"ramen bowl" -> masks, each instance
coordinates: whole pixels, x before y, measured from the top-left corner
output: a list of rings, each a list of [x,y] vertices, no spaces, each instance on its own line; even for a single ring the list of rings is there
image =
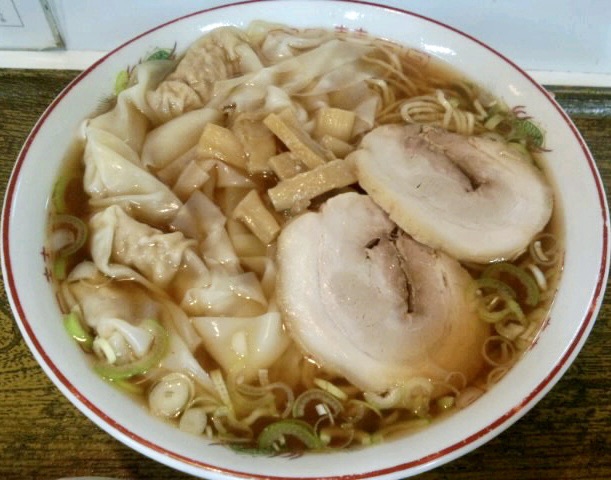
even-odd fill
[[[515,423],[553,387],[575,358],[589,334],[602,301],[609,264],[608,211],[604,192],[594,161],[578,131],[552,97],[512,61],[471,36],[439,22],[403,10],[350,1],[280,1],[270,5],[255,1],[197,12],[162,25],[123,44],[82,73],[53,102],[35,126],[18,157],[6,193],[2,222],[3,273],[12,309],[23,336],[36,359],[55,385],[84,415],[115,438],[144,455],[183,472],[205,478],[405,478],[442,465],[482,445]],[[84,119],[99,108],[99,99],[111,95],[117,75],[127,65],[136,65],[144,55],[159,47],[175,46],[181,52],[201,35],[223,24],[244,27],[257,18],[301,28],[316,27],[362,32],[413,48],[423,61],[434,56],[469,76],[511,107],[521,106],[547,132],[542,166],[553,184],[564,232],[565,255],[562,274],[549,319],[535,342],[511,370],[490,390],[474,403],[421,431],[360,449],[289,456],[250,456],[218,445],[202,437],[195,442],[193,436],[151,416],[144,408],[93,374],[81,350],[64,331],[57,299],[48,279],[48,266],[41,250],[46,241],[47,209],[57,174]]]

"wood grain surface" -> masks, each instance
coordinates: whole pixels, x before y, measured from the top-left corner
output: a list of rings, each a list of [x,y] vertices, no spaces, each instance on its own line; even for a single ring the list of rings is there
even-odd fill
[[[578,358],[548,395],[512,427],[480,448],[450,463],[416,477],[420,480],[526,480],[532,479],[583,480],[611,479],[611,299],[607,293],[598,319]],[[144,457],[115,440],[96,426],[66,400],[46,376],[29,351],[16,326],[3,289],[0,300],[0,479],[55,479],[65,476],[97,475],[128,479],[175,480],[191,478]],[[67,71],[0,70],[0,188],[4,191],[16,157],[30,130],[49,103],[79,72]],[[549,88],[577,125],[595,157],[607,190],[611,191],[611,89]]]

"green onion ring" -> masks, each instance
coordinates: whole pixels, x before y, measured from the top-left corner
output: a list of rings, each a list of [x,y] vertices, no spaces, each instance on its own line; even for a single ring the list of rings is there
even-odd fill
[[[92,351],[93,343],[93,336],[86,330],[81,322],[80,317],[75,310],[63,316],[63,321],[64,327],[68,333],[85,351],[90,352]]]
[[[121,365],[110,364],[102,362],[98,362],[94,365],[94,369],[99,375],[108,380],[114,381],[127,379],[137,375],[145,373],[158,364],[165,354],[169,343],[168,334],[164,328],[155,320],[147,319],[142,322],[141,326],[153,335],[153,343],[150,351],[144,356],[136,361]]]
[[[52,220],[53,224],[53,230],[58,230],[62,228],[68,228],[75,233],[75,240],[69,245],[60,249],[57,254],[65,257],[73,254],[79,250],[85,243],[87,239],[87,225],[79,218],[72,215],[64,214],[59,214],[54,216]]]
[[[293,417],[304,417],[306,405],[312,401],[317,400],[329,407],[333,416],[337,416],[343,409],[343,406],[338,399],[328,392],[318,389],[311,389],[304,392],[298,396],[293,405]]]
[[[506,294],[500,292],[496,294],[490,294],[482,298],[482,302],[478,308],[478,313],[481,319],[489,323],[496,323],[510,316],[519,320],[522,324],[525,316],[519,304],[512,298]],[[487,303],[494,299],[499,299],[504,303],[504,307],[500,310],[491,310],[487,307]]]
[[[525,303],[530,306],[536,306],[539,302],[540,296],[540,292],[537,284],[533,277],[525,270],[512,264],[505,262],[502,262],[493,264],[486,268],[482,274],[482,278],[497,278],[502,274],[506,274],[511,276],[521,283],[524,287],[526,291]]]
[[[268,450],[274,447],[277,442],[282,441],[283,437],[288,435],[297,439],[308,449],[312,450],[324,448],[324,444],[316,434],[311,426],[304,421],[293,419],[287,419],[276,422],[265,427],[258,437],[257,442],[259,449]]]
[[[508,295],[513,298],[518,297],[514,289],[504,282],[496,278],[488,277],[483,277],[474,281],[474,286],[476,290],[493,290],[500,293],[504,293]]]

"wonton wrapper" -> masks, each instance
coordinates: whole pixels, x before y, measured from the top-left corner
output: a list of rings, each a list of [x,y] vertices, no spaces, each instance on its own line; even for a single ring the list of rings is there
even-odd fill
[[[162,359],[161,366],[170,370],[183,372],[191,376],[203,387],[211,393],[216,395],[216,391],[208,374],[200,365],[193,355],[202,340],[183,311],[164,296],[159,296],[139,284],[132,282],[111,282],[90,262],[82,262],[73,270],[68,278],[62,285],[65,298],[69,299],[68,309],[71,309],[78,305],[84,320],[96,333],[106,337],[109,332],[99,332],[98,329],[108,329],[112,324],[119,325],[123,322],[136,326],[145,319],[156,319],[165,327],[169,335],[169,347],[166,356]],[[115,334],[113,341],[116,348],[118,339]],[[146,342],[146,337],[142,337],[140,341]],[[146,349],[143,344],[140,349]]]
[[[101,209],[113,205],[119,205],[139,219],[153,224],[160,225],[167,223],[174,215],[182,203],[169,188],[139,165],[139,155],[125,143],[109,132],[90,127],[86,131],[86,141],[84,156],[85,170],[84,181],[84,189],[90,197],[90,204],[95,209]]]
[[[209,285],[210,281],[209,271],[206,266],[193,250],[195,241],[186,239],[181,232],[164,233],[148,225],[139,222],[130,217],[119,207],[115,205],[93,216],[89,222],[91,233],[90,241],[92,258],[98,268],[111,278],[136,280],[150,288],[156,287],[156,291],[170,287],[176,297],[182,299],[187,289],[197,285]]]
[[[139,64],[132,74],[135,84],[120,92],[117,98],[116,105],[109,111],[90,120],[88,124],[92,127],[107,131],[118,138],[139,154],[141,151],[144,140],[150,125],[152,113],[145,99],[146,92],[156,87],[161,80],[174,66],[174,62],[165,60],[149,61]]]
[[[269,312],[259,316],[243,318],[231,317],[196,317],[192,319],[195,328],[201,336],[208,351],[212,356],[226,372],[239,372],[244,375],[246,381],[256,378],[259,369],[267,369],[279,358],[289,345],[290,340],[283,327],[281,317],[278,312]]]
[[[157,170],[161,169],[196,145],[206,124],[211,122],[216,123],[221,117],[221,111],[203,108],[185,114],[173,119],[149,132],[144,142],[142,150],[142,165]]]

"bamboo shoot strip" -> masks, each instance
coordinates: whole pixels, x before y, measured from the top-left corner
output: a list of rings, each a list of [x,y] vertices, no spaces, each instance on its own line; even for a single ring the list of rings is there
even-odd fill
[[[307,132],[300,127],[294,122],[286,122],[279,114],[271,113],[264,120],[264,124],[285,144],[287,148],[297,156],[310,170],[326,163],[328,154],[318,143],[311,138]]]
[[[233,127],[233,132],[242,144],[245,152],[248,172],[255,173],[270,172],[271,170],[267,160],[276,154],[276,140],[273,134],[264,124],[259,121],[244,119],[237,120]]]
[[[352,162],[341,160],[334,160],[312,170],[301,173],[291,178],[281,181],[274,187],[268,190],[268,194],[276,210],[280,211],[289,209],[295,206],[303,206],[303,204],[324,193],[356,183],[357,179]]]
[[[337,138],[347,143],[352,138],[352,132],[356,116],[354,112],[336,108],[327,107],[320,109],[317,113],[315,130],[314,135],[319,138],[328,135]]]
[[[241,221],[260,239],[263,244],[268,244],[273,241],[280,231],[280,226],[270,211],[266,208],[261,199],[255,190],[251,190],[236,207],[233,213],[233,217]]]
[[[270,158],[268,162],[274,172],[281,181],[292,177],[306,170],[306,168],[293,152],[284,152]]]
[[[209,156],[223,161],[229,164],[242,169],[246,169],[246,156],[242,144],[232,131],[224,127],[209,122],[205,127],[199,141],[199,148],[202,153]]]
[[[325,148],[332,152],[336,158],[345,158],[350,152],[354,151],[354,147],[350,144],[336,137],[329,135],[324,135],[319,140],[321,145]]]

